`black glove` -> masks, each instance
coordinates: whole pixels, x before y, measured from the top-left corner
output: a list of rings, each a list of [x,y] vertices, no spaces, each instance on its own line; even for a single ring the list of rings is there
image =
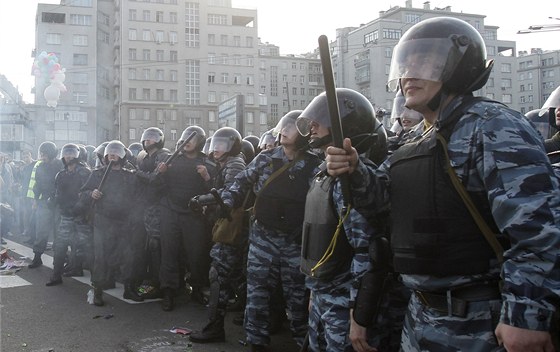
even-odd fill
[[[188,206],[190,210],[196,213],[202,213],[203,209],[203,208],[199,202],[199,196],[194,196],[196,197],[191,198],[189,202]]]

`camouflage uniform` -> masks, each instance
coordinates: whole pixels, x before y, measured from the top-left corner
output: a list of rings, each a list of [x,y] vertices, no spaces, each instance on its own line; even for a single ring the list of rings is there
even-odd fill
[[[309,315],[309,349],[313,351],[345,351],[352,350],[351,342],[348,337],[350,326],[350,311],[356,298],[362,277],[371,268],[371,264],[368,249],[370,243],[377,233],[363,213],[351,209],[348,217],[344,222],[344,228],[347,239],[354,253],[350,266],[347,271],[339,273],[332,279],[318,279],[310,276],[306,276],[306,285],[311,291],[311,309]],[[376,323],[368,327],[368,343],[380,351],[394,351],[398,349],[390,349],[391,343],[398,346],[407,300],[410,295],[409,291],[395,280],[390,280],[394,285],[386,288],[385,298],[382,302],[382,307]],[[343,207],[343,199],[340,182],[336,182],[333,191],[333,200],[336,212],[340,217]],[[372,168],[371,162],[365,161],[366,167]]]
[[[299,270],[299,266],[301,246],[301,228],[289,233],[285,231],[264,225],[259,220],[254,220],[249,233],[249,249],[247,263],[247,302],[244,325],[248,342],[257,345],[268,345],[270,341],[269,331],[270,323],[270,298],[275,289],[277,282],[281,282],[287,306],[292,318],[290,327],[297,342],[301,344],[307,329],[307,301],[304,276]],[[247,168],[236,176],[232,186],[222,192],[224,203],[231,207],[241,206],[246,195],[251,189],[257,194],[256,206],[258,206],[258,195],[264,184],[274,171],[274,159],[284,164],[289,162],[281,146],[268,151],[263,151],[249,164]],[[291,179],[302,177],[307,180],[308,186],[314,174],[318,171],[317,167],[320,161],[318,157],[309,153],[305,153],[305,158],[298,160],[285,172],[289,173]],[[266,187],[274,187],[273,181]]]
[[[500,231],[507,236],[512,245],[504,254],[504,264],[500,267],[496,261],[491,261],[489,270],[481,274],[437,277],[430,275],[402,275],[404,284],[412,289],[427,292],[448,292],[453,288],[480,282],[503,279],[502,302],[495,300],[470,302],[464,317],[441,313],[421,303],[420,297],[415,293],[410,301],[402,338],[403,351],[466,350],[489,351],[499,349],[493,330],[499,322],[525,329],[549,331],[560,289],[558,260],[560,252],[560,199],[558,179],[553,176],[553,171],[545,153],[542,139],[522,115],[492,102],[480,102],[469,108],[455,126],[448,142],[448,150],[452,166],[468,192],[481,192],[487,196],[493,218]],[[352,175],[354,202],[357,207],[371,207],[387,201],[391,162],[391,157],[373,175],[362,165]],[[460,96],[450,103],[441,114],[440,123],[444,121],[461,102]],[[411,175],[412,183],[416,175]],[[391,209],[398,212],[404,209]]]

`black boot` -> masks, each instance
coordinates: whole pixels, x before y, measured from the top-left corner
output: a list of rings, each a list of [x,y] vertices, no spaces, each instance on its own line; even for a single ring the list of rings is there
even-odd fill
[[[165,311],[172,311],[174,307],[174,300],[173,293],[172,289],[168,288],[164,288],[163,291],[162,309]]]
[[[102,306],[104,305],[103,294],[103,290],[100,288],[94,288],[94,305],[98,306]]]
[[[41,257],[42,253],[40,253],[34,252],[34,258],[31,263],[31,264],[28,265],[28,268],[32,269],[41,266],[43,263],[41,259]]]
[[[141,302],[145,300],[139,295],[135,286],[135,285],[128,281],[124,283],[124,289],[123,298],[132,300],[136,302]]]
[[[190,336],[190,340],[193,342],[200,343],[225,342],[224,318],[223,316],[219,316],[212,320],[200,331],[193,332]]]
[[[63,283],[62,278],[59,276],[55,276],[53,275],[50,280],[46,283],[46,286],[54,286],[59,285]]]

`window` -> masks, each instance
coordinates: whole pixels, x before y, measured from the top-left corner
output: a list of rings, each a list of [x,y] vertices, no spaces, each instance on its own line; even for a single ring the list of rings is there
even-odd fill
[[[177,51],[170,51],[170,61],[173,62],[177,62],[178,60],[178,58]]]
[[[302,84],[306,83],[305,82],[305,77],[304,75],[300,75],[300,80],[298,81]]]
[[[137,99],[136,88],[129,88],[129,100],[135,100]]]
[[[220,38],[220,44],[223,46],[227,46],[228,44],[228,36],[226,35],[221,35]]]
[[[170,73],[170,79],[171,81],[175,81],[176,82],[178,78],[178,75],[177,70],[171,70]]]
[[[234,36],[233,39],[233,46],[238,47],[242,46],[241,45],[241,37],[239,36]]]
[[[129,12],[129,20],[132,21],[136,21],[137,17],[137,10],[135,9],[130,9]]]
[[[233,83],[236,84],[241,84],[241,74],[234,74],[233,81],[234,79]]]
[[[129,119],[131,120],[135,120],[136,118],[136,110],[134,109],[129,109]]]
[[[214,14],[208,14],[208,24],[211,25],[227,25],[227,17],[226,15]]]
[[[420,22],[421,16],[418,14],[410,14],[410,13],[405,15],[405,23],[415,24],[416,23]]]
[[[172,121],[176,121],[177,119],[177,110],[170,110],[171,118]]]
[[[222,73],[221,76],[221,81],[220,83],[226,84],[228,83],[228,79],[229,77],[228,73]]]
[[[503,94],[502,97],[502,103],[507,104],[511,104],[512,102],[512,95],[510,94]]]
[[[385,54],[385,58],[390,58],[392,57],[392,53],[393,49],[390,47],[386,47],[384,50]]]
[[[511,79],[502,79],[501,82],[501,87],[504,88],[510,88],[512,87],[512,83]]]
[[[216,62],[216,58],[215,53],[208,53],[208,64],[211,65],[215,64]]]
[[[216,101],[216,92],[214,91],[209,91],[208,94],[208,103],[215,103]]]
[[[246,47],[248,47],[252,48],[254,45],[254,41],[253,37],[246,37]]]
[[[87,26],[91,26],[92,20],[92,16],[90,15],[83,15],[71,14],[70,17],[70,24],[75,25]]]
[[[88,44],[88,36],[86,35],[73,35],[73,45],[78,46],[87,46]]]
[[[109,44],[110,38],[110,34],[102,30],[98,30],[98,37],[100,41],[105,43],[108,44]]]
[[[293,96],[297,95],[297,87],[292,87],[292,94]]]
[[[164,61],[164,51],[162,50],[156,50],[156,60],[159,61]]]
[[[267,105],[267,100],[266,95],[262,94],[260,94],[259,97],[259,105],[263,106],[266,105]]]
[[[246,96],[246,104],[249,105],[254,105],[254,94],[252,93],[248,93]]]
[[[254,123],[254,113],[252,112],[247,112],[246,118],[247,122],[248,123],[252,123],[250,124]]]
[[[92,7],[92,0],[75,0],[72,2],[72,6],[88,7]]]
[[[178,100],[178,94],[177,90],[172,89],[171,91],[170,89],[170,101],[175,102],[179,101]]]
[[[208,114],[208,118],[209,122],[215,122],[216,120],[216,115],[215,111],[209,111]]]
[[[178,39],[177,38],[177,32],[173,31],[170,31],[169,34],[169,39],[170,43],[174,44],[177,43]]]
[[[149,30],[144,29],[142,33],[142,40],[145,41],[151,41],[152,37],[151,35],[151,31]]]
[[[129,131],[129,140],[133,140],[136,139],[136,129],[134,128],[130,128]]]
[[[164,70],[159,69],[157,70],[156,71],[156,80],[163,81],[164,79]]]
[[[383,30],[383,38],[386,39],[392,39],[396,40],[400,39],[401,35],[401,30],[399,29],[392,29],[386,28],[384,29]]]
[[[129,60],[133,61],[137,59],[137,53],[136,49],[129,49]]]
[[[84,66],[88,64],[88,58],[87,54],[73,54],[73,65],[82,66]]]
[[[247,75],[247,85],[253,86],[254,84],[254,76],[252,74],[248,74],[250,75]]]
[[[169,16],[170,22],[171,23],[172,23],[176,24],[178,21],[178,17],[176,12],[170,12]]]
[[[227,54],[222,54],[221,57],[221,64],[226,65],[228,64],[228,60],[229,58]]]
[[[501,72],[504,73],[511,73],[511,64],[509,63],[502,63],[501,66]]]
[[[143,109],[143,119],[146,120],[150,120],[150,110],[148,109]]]
[[[159,101],[163,101],[164,99],[164,90],[162,89],[156,89],[156,100]]]
[[[163,22],[163,12],[161,11],[156,11],[156,22]]]
[[[137,79],[136,78],[136,69],[134,68],[129,68],[128,73],[128,79],[133,80]]]
[[[208,83],[215,83],[215,73],[213,72],[209,72],[208,77]]]
[[[171,140],[177,140],[177,131],[176,129],[172,129],[170,130],[171,134]]]
[[[65,14],[63,13],[57,13],[43,12],[41,16],[42,22],[45,23],[65,23]]]
[[[49,44],[53,45],[57,45],[61,44],[61,40],[62,36],[60,33],[47,33],[46,38],[46,43]]]
[[[267,123],[267,117],[266,112],[260,112],[259,117],[259,121],[261,125],[266,125]]]
[[[150,18],[150,11],[148,10],[144,10],[143,13],[143,21],[148,21],[152,20]]]
[[[87,92],[73,92],[73,102],[77,103],[78,104],[87,104],[88,102],[88,96]]]
[[[164,31],[162,31],[158,30],[157,32],[156,30],[155,40],[158,44],[163,42],[164,40]]]
[[[146,61],[150,61],[150,50],[148,49],[143,49],[143,60]]]
[[[291,66],[292,70],[296,70],[297,68],[297,63],[293,62],[292,61]]]
[[[300,91],[300,95],[305,95],[305,88],[301,88]]]
[[[150,100],[150,89],[148,88],[144,88],[142,91],[142,99],[146,101]]]
[[[226,92],[221,92],[220,95],[220,102],[222,102],[226,101],[229,97],[228,93]]]
[[[128,34],[128,39],[132,41],[133,41],[137,40],[137,33],[136,29],[129,29]]]

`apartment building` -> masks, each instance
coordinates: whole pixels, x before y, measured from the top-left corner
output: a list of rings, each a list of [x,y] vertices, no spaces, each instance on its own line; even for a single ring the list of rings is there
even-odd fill
[[[517,64],[517,75],[515,83],[515,87],[518,92],[518,100],[517,102],[518,110],[524,113],[540,108],[553,91],[560,85],[560,50],[546,51],[536,48],[529,52],[523,51],[518,53]]]

